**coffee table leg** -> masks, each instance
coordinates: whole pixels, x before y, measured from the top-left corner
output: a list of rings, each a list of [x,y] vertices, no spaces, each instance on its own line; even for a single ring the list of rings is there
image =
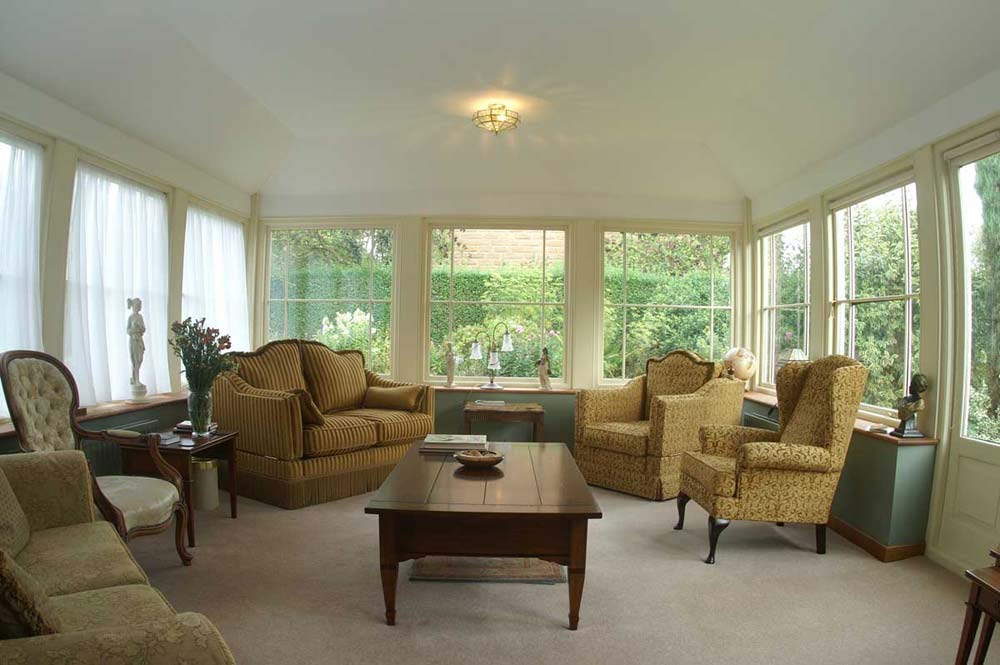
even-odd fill
[[[582,597],[585,575],[586,559],[587,529],[588,523],[586,519],[572,520],[570,535],[570,550],[568,572],[569,602],[570,607],[569,616],[569,627],[572,631],[577,629],[579,620],[579,613]]]
[[[190,457],[188,461],[189,469],[187,475],[183,479],[184,496],[188,509],[187,527],[188,547],[195,547],[195,524],[194,513],[195,513],[193,501],[192,482],[190,467]]]
[[[396,531],[395,516],[382,513],[379,517],[380,556],[380,571],[385,607],[386,624],[395,626],[396,612],[395,602],[398,572],[398,561],[396,555],[396,544],[395,539]]]
[[[237,481],[236,438],[233,438],[229,444],[228,468],[229,474],[229,484],[231,519],[237,519]]]

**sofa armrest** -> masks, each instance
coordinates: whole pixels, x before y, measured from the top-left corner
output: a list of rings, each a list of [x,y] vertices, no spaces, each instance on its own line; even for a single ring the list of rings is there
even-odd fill
[[[18,501],[27,516],[30,528],[34,531],[94,521],[94,497],[92,491],[92,478],[86,458],[81,450],[67,450],[44,453],[25,453],[0,455],[0,468],[7,478]]]
[[[744,390],[743,382],[727,378],[717,378],[709,381],[693,393],[678,395],[661,395],[650,401],[650,431],[648,456],[659,457],[689,451],[701,450],[699,432],[704,425],[736,426],[740,422]]]
[[[434,388],[428,385],[415,383],[403,382],[391,380],[376,374],[366,368],[365,373],[368,387],[375,387],[386,388],[420,386],[423,390],[418,398],[416,410],[424,413],[431,417],[432,421],[435,419],[435,397]]]
[[[737,454],[737,466],[742,469],[770,469],[812,472],[829,472],[832,466],[830,453],[825,449],[817,446],[769,442],[749,442],[740,447]]]
[[[143,663],[149,665],[174,665],[179,662],[206,665],[235,665],[235,659],[221,635],[212,623],[203,615],[195,613],[183,613],[167,619],[129,626],[103,628],[0,641],[0,662],[12,665],[27,665],[35,663]]]
[[[643,419],[643,400],[645,392],[646,376],[642,375],[631,380],[622,387],[582,390],[577,394],[575,412],[576,433],[575,435],[576,445],[581,445],[583,441],[583,431],[586,426],[597,423],[638,421]]]
[[[296,393],[255,388],[234,373],[226,372],[218,377],[213,386],[214,415],[220,429],[239,432],[238,449],[244,452],[285,460],[299,459],[303,457],[303,425],[300,398]]]
[[[765,429],[739,426],[705,425],[700,429],[699,436],[702,453],[728,457],[735,457],[739,448],[746,443],[755,442],[778,441],[781,433]]]

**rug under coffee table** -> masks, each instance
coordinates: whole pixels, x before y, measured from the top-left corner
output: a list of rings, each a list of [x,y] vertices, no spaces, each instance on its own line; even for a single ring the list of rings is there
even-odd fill
[[[479,582],[502,583],[557,584],[566,582],[564,568],[559,564],[534,558],[428,556],[413,561],[411,565],[409,579],[415,581]]]
[[[577,629],[585,574],[588,521],[602,517],[602,512],[565,444],[559,443],[493,443],[489,446],[506,457],[498,466],[487,470],[472,470],[462,467],[450,454],[421,454],[415,445],[399,463],[364,510],[379,517],[380,566],[387,624],[394,625],[396,617],[396,591],[399,562],[428,556],[537,558],[568,567],[569,628]]]

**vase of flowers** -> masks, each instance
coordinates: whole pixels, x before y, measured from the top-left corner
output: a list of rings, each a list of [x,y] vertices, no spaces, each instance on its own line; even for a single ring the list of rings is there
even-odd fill
[[[232,347],[229,335],[221,335],[218,329],[206,327],[204,318],[195,320],[190,317],[180,322],[174,322],[171,326],[172,336],[168,343],[182,362],[189,389],[188,408],[193,434],[197,436],[209,436],[212,419],[212,403],[211,388],[217,376],[225,371],[230,371],[236,368],[236,361],[224,352]]]

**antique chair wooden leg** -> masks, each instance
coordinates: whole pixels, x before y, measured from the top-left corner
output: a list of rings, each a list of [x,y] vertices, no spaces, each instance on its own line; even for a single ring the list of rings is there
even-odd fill
[[[710,551],[705,563],[714,565],[716,548],[719,536],[724,529],[730,524],[730,520],[726,519],[716,518],[710,514],[708,518],[709,530],[709,535]]]
[[[175,534],[176,548],[183,565],[190,566],[192,562],[193,556],[186,548],[185,541],[188,516],[188,507],[180,503],[175,510],[175,522],[176,532]]]
[[[677,499],[678,521],[674,527],[675,530],[682,530],[684,525],[685,511],[687,503],[690,501],[690,497],[683,492],[679,492]]]
[[[988,651],[996,623],[994,619],[987,615],[980,631],[980,638],[973,661],[974,665],[983,665]]]
[[[816,550],[818,554],[826,554],[826,532],[827,524],[815,524],[816,542]]]
[[[785,522],[784,522],[778,521],[780,522],[775,522],[776,526],[780,527],[784,527],[785,526]]]

